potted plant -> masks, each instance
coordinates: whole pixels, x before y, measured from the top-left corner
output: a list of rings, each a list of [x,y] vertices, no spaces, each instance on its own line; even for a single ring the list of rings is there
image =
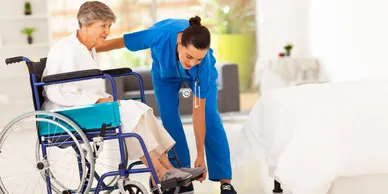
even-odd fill
[[[291,51],[293,47],[293,45],[291,44],[286,44],[288,45],[284,46],[284,48],[286,52],[286,56],[289,56],[287,57],[291,56]]]
[[[25,15],[31,15],[32,14],[31,7],[31,3],[27,1],[26,3],[25,1],[25,7],[24,5],[25,8],[25,12],[24,10]]]
[[[256,21],[255,17],[256,11],[255,7],[256,0],[199,0],[199,4],[194,11],[203,19],[203,23],[208,26],[212,34],[212,47],[214,50],[214,54],[217,60],[221,62],[234,62],[238,65],[240,86],[241,90],[249,89],[255,62],[256,61],[255,44]]]
[[[33,42],[33,40],[32,35],[35,30],[34,28],[23,28],[25,29],[21,30],[21,33],[27,35],[27,38],[28,44],[32,44]]]

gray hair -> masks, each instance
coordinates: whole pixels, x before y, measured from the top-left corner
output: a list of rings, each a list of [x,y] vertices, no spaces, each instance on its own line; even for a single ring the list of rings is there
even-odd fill
[[[77,16],[77,17],[80,29],[82,25],[87,25],[85,26],[91,25],[94,21],[98,20],[115,22],[116,21],[116,17],[112,10],[106,5],[104,3],[97,1],[88,1],[84,3],[83,3],[79,9]]]

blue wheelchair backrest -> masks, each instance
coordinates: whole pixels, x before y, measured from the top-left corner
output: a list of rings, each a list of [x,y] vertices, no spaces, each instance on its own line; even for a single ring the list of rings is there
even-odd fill
[[[33,74],[35,74],[36,80],[36,82],[41,82],[44,69],[45,69],[46,65],[47,58],[43,58],[38,62],[32,62],[32,64],[29,68],[29,71],[30,75]],[[38,87],[38,93],[40,104],[37,104],[33,90],[33,81],[31,75],[30,78],[30,83],[33,100],[35,110],[41,109],[40,108],[44,101],[43,92],[43,87]]]

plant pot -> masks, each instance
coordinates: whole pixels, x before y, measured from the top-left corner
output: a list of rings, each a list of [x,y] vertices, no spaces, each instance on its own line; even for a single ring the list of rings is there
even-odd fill
[[[28,36],[27,38],[28,44],[32,44],[33,43],[33,39],[32,36]]]
[[[249,88],[251,83],[252,75],[254,68],[256,59],[255,58],[255,36],[247,34],[222,34],[218,35],[212,35],[212,47],[214,51],[214,55],[217,61],[223,63],[227,62],[236,63],[238,67],[239,75],[239,82],[240,90],[243,91]]]
[[[286,50],[286,56],[290,57],[291,55],[291,50]]]

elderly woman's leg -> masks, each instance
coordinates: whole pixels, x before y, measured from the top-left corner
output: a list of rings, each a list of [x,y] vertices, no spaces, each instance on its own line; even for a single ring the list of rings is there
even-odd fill
[[[192,175],[186,172],[179,171],[175,169],[171,168],[167,168],[160,162],[158,154],[154,151],[150,151],[152,152],[149,152],[150,158],[153,165],[157,174],[159,181],[162,181],[171,178],[178,178],[187,179],[191,177]],[[149,165],[144,155],[140,159],[148,168],[149,166]]]
[[[122,101],[120,107],[122,126],[123,133],[134,133],[139,135],[145,144],[145,149],[141,146],[137,138],[125,138],[125,139],[129,160],[136,160],[140,159],[145,165],[149,167],[144,155],[145,151],[149,153],[151,161],[156,171],[160,181],[162,181],[173,178],[185,180],[189,179],[192,175],[189,173],[172,168],[172,165],[165,162],[162,155],[166,155],[166,152],[176,143],[155,117],[150,109],[143,104],[138,104],[141,102],[129,101]],[[161,155],[163,163],[159,160]]]
[[[157,120],[155,116],[151,113],[153,112],[149,112],[143,115],[145,123],[146,122],[147,123],[157,142],[165,146],[159,146],[155,149],[157,154],[159,155],[159,160],[162,165],[167,169],[175,169],[175,168],[171,163],[168,158],[167,151],[169,151],[175,143],[175,142],[172,138],[164,128],[161,123],[161,122]],[[201,177],[203,172],[205,171],[205,168],[201,168],[200,167],[196,168],[184,168],[178,169],[184,172],[188,173],[192,175],[192,180],[195,180]],[[171,142],[174,142],[174,144],[171,144]]]
[[[134,106],[131,104],[126,107],[129,102],[121,102],[121,113],[123,125],[123,133],[135,133],[142,137],[147,149],[149,152],[152,163],[158,175],[160,181],[162,181],[171,178],[179,178],[192,181],[196,179],[192,177],[198,177],[205,169],[201,168],[189,169],[175,169],[168,159],[167,153],[176,143],[162,125],[160,121],[154,116],[152,111],[145,111],[137,122],[136,126],[129,130],[126,126],[130,126],[134,123],[129,123],[131,119],[125,119],[132,116],[134,111],[135,113],[137,108],[145,105]],[[125,141],[126,141],[129,158],[132,160],[139,158],[145,165],[149,166],[144,156],[144,152],[141,147],[137,139],[133,138],[126,138]],[[152,187],[156,184],[152,176],[151,175],[150,183]]]
[[[159,157],[160,164],[161,163],[165,168],[169,169],[173,169],[175,168],[170,162],[168,158],[167,153],[165,153],[163,154]]]

